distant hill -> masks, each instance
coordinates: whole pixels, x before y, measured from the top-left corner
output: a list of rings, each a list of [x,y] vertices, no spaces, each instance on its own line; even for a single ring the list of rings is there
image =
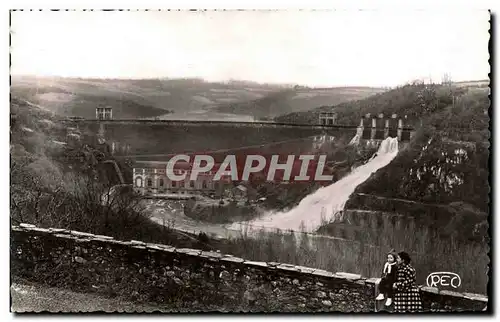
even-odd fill
[[[306,111],[325,104],[332,105],[351,100],[359,99],[384,91],[383,89],[358,87],[314,89],[289,85],[260,84],[245,81],[209,82],[199,79],[142,79],[136,80],[114,79],[89,79],[50,77],[12,77],[10,93],[58,114],[66,116],[95,117],[95,106],[113,106],[115,118],[174,118],[207,119],[211,117],[231,119],[231,115],[244,116],[250,119],[271,119],[276,116],[297,111]]]
[[[229,113],[246,115],[250,115],[258,119],[271,119],[277,116],[294,112],[305,112],[324,105],[334,105],[353,100],[365,98],[378,93],[386,91],[382,88],[360,87],[340,87],[336,88],[312,89],[295,86],[296,87],[271,93],[264,97],[248,101],[222,104],[216,107],[217,111],[223,113]]]
[[[108,105],[113,107],[114,111],[113,115],[117,118],[149,118],[167,114],[202,110],[218,104],[235,101],[243,101],[263,97],[269,93],[283,89],[279,86],[265,85],[258,85],[248,82],[212,83],[197,79],[148,79],[134,80],[112,79],[86,79],[51,77],[13,77],[11,81],[11,94],[47,109],[58,114],[69,116],[95,117],[95,107],[99,105]]]

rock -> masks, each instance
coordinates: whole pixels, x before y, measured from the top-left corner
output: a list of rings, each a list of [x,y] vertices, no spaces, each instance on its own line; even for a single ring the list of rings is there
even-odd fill
[[[299,285],[300,283],[298,279],[294,279],[292,282],[293,285]]]
[[[173,280],[176,284],[181,286],[184,285],[183,281],[178,278],[174,277]]]
[[[75,256],[74,259],[77,263],[79,263],[83,264],[87,262],[88,261],[83,258],[78,256]]]
[[[307,306],[303,303],[301,303],[300,302],[299,307],[304,308]]]
[[[321,291],[319,291],[316,293],[316,297],[321,298],[325,298],[327,296],[325,292]]]
[[[219,278],[223,280],[230,280],[232,279],[232,275],[230,273],[226,271],[222,271],[219,275]]]
[[[323,300],[322,303],[324,305],[330,307],[333,305],[331,301],[329,300]]]
[[[276,281],[272,281],[271,284],[273,287],[276,287],[278,283]]]
[[[306,288],[302,286],[301,286],[299,287],[298,288],[298,289],[303,291],[307,289]]]
[[[251,292],[247,290],[247,291],[244,292],[244,299],[247,301],[255,301],[256,299],[255,295]]]
[[[172,277],[175,276],[175,272],[173,271],[169,271],[166,273],[168,277]]]
[[[316,284],[317,286],[321,286],[321,287],[325,285],[323,283],[317,282]]]

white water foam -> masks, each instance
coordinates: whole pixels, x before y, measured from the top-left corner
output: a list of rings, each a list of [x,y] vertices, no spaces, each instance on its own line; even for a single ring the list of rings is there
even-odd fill
[[[343,210],[345,205],[351,194],[355,191],[356,187],[368,179],[372,173],[389,164],[396,156],[398,152],[398,142],[397,138],[388,138],[381,142],[379,149],[367,163],[357,168],[349,174],[340,180],[328,186],[319,189],[313,193],[307,196],[294,208],[285,212],[271,212],[258,219],[243,223],[234,223],[232,226],[233,230],[246,224],[254,229],[259,229],[272,230],[277,229],[298,231],[305,228],[306,231],[314,231],[323,224],[325,220],[330,222],[336,213]]]

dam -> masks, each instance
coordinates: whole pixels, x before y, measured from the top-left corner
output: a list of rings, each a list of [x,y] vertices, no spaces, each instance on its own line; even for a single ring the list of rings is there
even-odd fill
[[[157,155],[173,153],[186,153],[246,147],[253,147],[257,148],[261,145],[299,141],[305,138],[326,136],[335,137],[337,141],[341,138],[346,144],[358,133],[366,132],[367,125],[362,121],[360,125],[324,125],[292,124],[265,122],[240,122],[206,121],[149,120],[148,120],[69,120],[65,121],[69,127],[76,128],[85,135],[92,136],[98,134],[108,143],[117,147],[114,155],[144,158],[151,157],[155,160]],[[401,142],[409,140],[414,130],[410,127],[404,127],[400,123],[398,137]],[[372,122],[376,126],[383,126],[379,131],[385,132],[387,136],[366,138],[363,134],[363,139],[377,139],[381,141],[387,137],[388,131],[383,128],[384,122]]]

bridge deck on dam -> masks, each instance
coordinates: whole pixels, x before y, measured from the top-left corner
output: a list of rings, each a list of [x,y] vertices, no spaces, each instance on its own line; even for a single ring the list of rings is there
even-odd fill
[[[85,123],[112,124],[130,124],[153,125],[189,126],[221,126],[244,127],[256,127],[273,128],[291,128],[298,129],[303,128],[324,130],[335,129],[357,129],[359,124],[349,125],[342,124],[328,125],[311,124],[289,123],[265,122],[251,122],[219,121],[207,120],[209,121],[199,120],[155,120],[133,119],[91,120],[86,119],[84,120],[69,120],[65,122],[84,124]],[[413,130],[413,128],[405,125],[402,130]]]
[[[72,127],[76,127],[83,133],[95,134],[100,133],[107,142],[121,147],[117,149],[117,155],[150,155],[174,153],[186,153],[226,149],[232,149],[244,147],[278,143],[297,140],[299,141],[316,136],[327,135],[335,138],[336,143],[343,142],[347,143],[356,135],[357,127],[349,125],[315,125],[260,122],[199,121],[159,120],[81,120],[79,121],[67,121]]]

